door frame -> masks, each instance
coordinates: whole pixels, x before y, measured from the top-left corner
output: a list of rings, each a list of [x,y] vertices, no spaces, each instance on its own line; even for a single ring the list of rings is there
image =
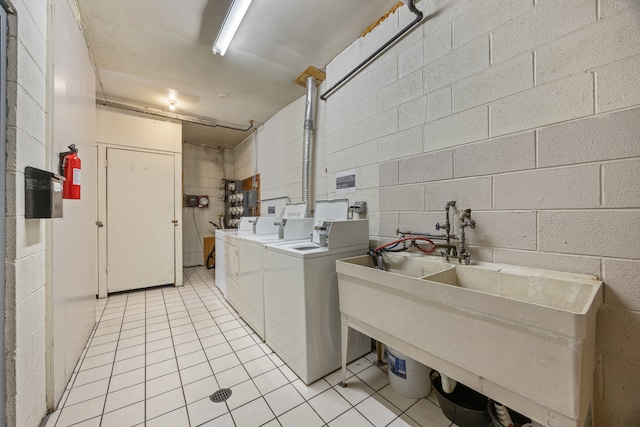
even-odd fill
[[[182,157],[180,153],[161,150],[156,150],[112,144],[98,142],[97,166],[98,176],[98,221],[105,225],[97,228],[98,238],[98,282],[97,297],[102,298],[108,297],[107,245],[107,148],[171,155],[174,160],[174,219],[178,222],[174,230],[174,286],[182,286],[183,282],[182,227]]]

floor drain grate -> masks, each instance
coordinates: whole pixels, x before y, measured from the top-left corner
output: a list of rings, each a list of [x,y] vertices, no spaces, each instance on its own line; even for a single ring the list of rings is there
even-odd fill
[[[211,395],[210,398],[211,401],[217,403],[221,403],[225,401],[230,397],[232,393],[231,389],[227,388],[223,388],[219,390],[218,390]]]

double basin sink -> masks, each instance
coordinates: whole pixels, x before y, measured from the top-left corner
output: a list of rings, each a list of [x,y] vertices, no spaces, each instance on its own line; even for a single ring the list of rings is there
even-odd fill
[[[593,388],[593,375],[595,364],[595,331],[596,311],[602,301],[602,282],[592,276],[488,263],[465,265],[449,264],[432,257],[404,253],[385,255],[385,271],[374,268],[370,256],[354,257],[337,261],[340,307],[344,335],[351,328],[358,330],[547,426],[560,427],[582,427],[586,419]]]

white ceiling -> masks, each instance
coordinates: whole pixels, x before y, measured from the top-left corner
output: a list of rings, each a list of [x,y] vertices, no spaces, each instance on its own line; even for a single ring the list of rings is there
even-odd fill
[[[267,120],[283,107],[304,94],[305,89],[293,82],[309,65],[323,69],[336,55],[359,37],[361,32],[390,10],[398,0],[254,0],[225,56],[214,55],[210,49],[232,0],[76,0],[98,76],[97,97],[150,109],[167,110],[169,98],[177,101],[177,114],[203,118],[240,128],[247,128],[251,119],[259,125]],[[188,141],[232,148],[249,133],[193,124],[184,127],[183,138]]]

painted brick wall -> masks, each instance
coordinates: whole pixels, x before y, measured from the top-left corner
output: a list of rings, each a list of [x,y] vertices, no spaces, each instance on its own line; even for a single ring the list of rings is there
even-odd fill
[[[223,199],[225,191],[221,187],[223,176],[224,167],[223,163],[225,158],[232,158],[231,153],[224,154],[220,149],[185,143],[183,147],[182,157],[183,165],[183,193],[193,195],[208,195],[210,203],[208,208],[183,208],[182,218],[183,224],[183,262],[185,266],[203,265],[203,237],[214,237],[214,227],[210,225],[209,221],[218,223],[218,215],[225,213]]]
[[[64,0],[56,1],[56,28],[49,12],[47,0],[25,1],[11,1],[16,13],[9,15],[8,77],[7,182],[6,194],[7,206],[7,269],[6,346],[7,426],[38,426],[50,406],[57,404],[95,322],[95,294],[97,282],[94,269],[84,262],[88,258],[91,265],[95,265],[95,251],[81,250],[82,256],[78,256],[78,247],[95,247],[95,198],[95,176],[90,165],[95,162],[95,143],[93,139],[95,103],[94,77],[84,38],[79,30],[70,4]],[[24,219],[24,167],[29,166],[54,171],[58,164],[56,153],[64,150],[71,141],[78,146],[83,160],[83,197],[73,205],[65,205],[64,218],[52,223],[48,220]],[[55,391],[47,396],[46,365],[46,334],[45,319],[47,300],[53,304],[53,323],[51,329],[56,345],[50,355],[52,387]],[[55,41],[66,47],[56,51],[56,75],[49,75],[51,86],[47,87],[47,57],[49,47],[55,52]],[[67,264],[70,256],[78,263],[72,274],[60,266]],[[51,87],[56,87],[56,114],[47,110],[54,95]],[[74,85],[55,86],[54,79],[74,81]],[[47,113],[52,121],[52,129],[47,127]],[[56,239],[56,235],[63,235],[65,239]]]
[[[458,200],[458,206],[473,208],[478,227],[468,234],[476,258],[489,261],[593,274],[606,281],[605,304],[598,316],[597,344],[598,360],[594,398],[595,426],[640,424],[640,415],[635,396],[640,395],[640,307],[637,296],[640,285],[640,222],[640,96],[637,83],[640,74],[640,5],[636,2],[583,0],[520,2],[489,0],[481,2],[431,2],[424,10],[426,15],[437,13],[347,85],[327,103],[328,140],[338,139],[327,158],[343,156],[342,163],[360,150],[359,158],[351,160],[351,166],[362,167],[365,152],[379,168],[380,228],[370,230],[382,239],[393,237],[396,227],[431,231],[448,199]],[[342,139],[342,129],[359,126],[357,142]],[[340,56],[328,68],[330,79],[340,78],[330,71],[338,62],[354,60]],[[404,9],[395,25],[401,28],[409,17]],[[376,97],[362,87],[376,88]],[[370,110],[357,106],[364,101]]]
[[[261,199],[271,199],[289,196],[294,203],[302,200],[302,160],[305,99],[302,97],[281,110],[259,128],[256,137],[258,161],[258,170],[261,182]],[[318,103],[315,120],[315,134],[311,157],[312,158],[311,177],[312,187],[311,200],[327,198],[326,141],[324,119],[324,103]],[[235,178],[242,179],[249,177],[254,173],[256,151],[253,138],[249,136],[233,150]],[[278,206],[278,212],[282,209]]]
[[[454,198],[461,208],[471,208],[478,226],[468,234],[473,256],[480,260],[592,274],[605,280],[605,303],[598,315],[594,403],[596,427],[640,425],[640,288],[640,191],[640,4],[634,0],[483,0],[435,0],[416,4],[427,16],[420,25],[332,95],[326,103],[320,101],[318,138],[326,144],[314,160],[315,170],[326,168],[325,185],[327,197],[335,197],[335,172],[356,169],[358,192],[351,196],[368,200],[371,240],[392,239],[397,227],[429,231],[443,216],[444,203]],[[266,138],[259,159],[263,191],[299,191],[292,146],[300,145],[304,105],[295,102],[266,123],[261,131],[282,136],[296,122],[301,130],[295,141],[284,138]],[[371,33],[350,45],[327,66],[327,79],[320,89],[329,87],[414,18],[407,8],[401,8]]]
[[[6,340],[8,355],[6,359],[7,415],[8,425],[25,426],[37,426],[46,412],[45,341],[45,251],[44,222],[24,219],[24,167],[28,165],[47,170],[45,127],[46,95],[45,76],[46,68],[47,0],[32,1],[14,1],[17,15],[9,15],[8,77],[7,183],[7,213]]]

